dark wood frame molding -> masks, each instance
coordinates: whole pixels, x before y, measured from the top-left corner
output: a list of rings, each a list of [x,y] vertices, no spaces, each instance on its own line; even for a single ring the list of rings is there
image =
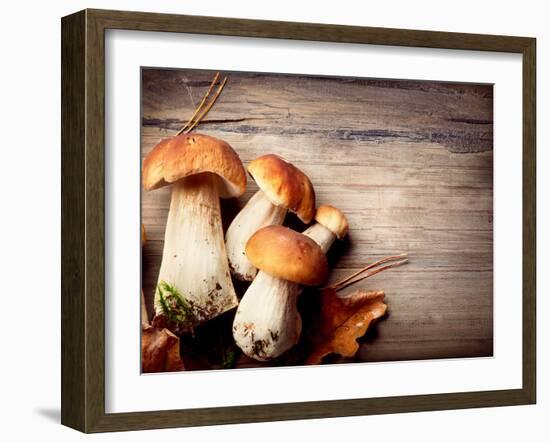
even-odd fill
[[[527,404],[535,403],[536,391],[536,42],[534,38],[315,24],[100,10],[85,10],[62,18],[62,343],[62,423],[84,432],[98,432],[330,417]],[[105,238],[105,167],[104,75],[105,29],[119,29],[336,42],[518,53],[523,56],[523,385],[521,389],[293,403],[109,414],[105,412],[104,254]]]

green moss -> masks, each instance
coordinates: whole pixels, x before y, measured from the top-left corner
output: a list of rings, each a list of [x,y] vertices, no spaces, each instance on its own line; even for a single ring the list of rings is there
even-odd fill
[[[222,354],[222,361],[221,368],[225,369],[232,368],[234,367],[239,353],[237,348],[236,346],[232,346],[227,349],[226,350],[224,354]]]
[[[188,302],[181,294],[176,287],[164,281],[160,281],[157,287],[158,298],[164,314],[167,316],[170,321],[176,324],[186,324],[192,321],[193,317],[192,308]]]

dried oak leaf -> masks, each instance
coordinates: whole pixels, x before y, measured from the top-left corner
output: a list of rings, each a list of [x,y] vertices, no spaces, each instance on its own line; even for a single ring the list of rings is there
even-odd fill
[[[185,369],[184,365],[180,357],[180,339],[166,328],[158,328],[148,325],[142,325],[142,372],[147,373],[166,372],[181,371]]]
[[[322,358],[332,353],[336,353],[346,357],[353,357],[360,348],[356,340],[364,335],[372,321],[383,316],[386,312],[387,306],[383,301],[385,295],[383,291],[371,291],[357,290],[348,296],[340,297],[334,289],[329,288],[322,290],[321,299],[321,309],[319,321],[312,339],[313,349],[306,360],[306,364],[313,365],[321,363]]]

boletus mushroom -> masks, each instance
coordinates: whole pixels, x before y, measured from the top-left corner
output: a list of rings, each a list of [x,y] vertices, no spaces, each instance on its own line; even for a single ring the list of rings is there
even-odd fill
[[[310,180],[303,172],[277,155],[269,154],[253,160],[248,166],[248,171],[260,188],[251,198],[231,223],[226,233],[226,244],[231,271],[236,278],[246,281],[252,281],[256,275],[257,270],[250,262],[245,253],[245,246],[250,237],[260,228],[272,225],[282,225],[286,215],[289,210],[297,215],[300,220],[307,224],[311,222],[315,213],[315,193]]]
[[[338,209],[330,205],[320,205],[317,210],[315,216],[316,223],[306,229],[303,234],[311,238],[320,246],[324,253],[327,253],[336,238],[343,239],[348,233],[349,227],[347,219],[343,213]]]
[[[246,185],[246,173],[238,155],[229,144],[219,139],[201,134],[184,134],[161,140],[149,153],[143,162],[143,184],[146,191],[172,184],[171,200],[166,227],[162,259],[154,301],[155,313],[166,317],[181,332],[190,331],[196,326],[236,306],[238,302],[231,280],[222,228],[219,198],[238,197],[244,193]]]
[[[300,284],[312,286],[323,284],[329,270],[325,254],[316,242],[307,236],[282,226],[267,226],[254,233],[246,244],[246,255],[254,267],[260,270],[241,300],[233,324],[233,335],[236,343],[246,355],[260,361],[270,360],[279,356],[297,343],[301,332],[301,318],[298,312],[296,303],[300,290]]]

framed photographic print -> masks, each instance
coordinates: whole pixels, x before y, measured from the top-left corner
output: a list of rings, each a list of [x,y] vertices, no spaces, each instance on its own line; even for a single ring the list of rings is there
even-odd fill
[[[535,39],[528,38],[95,10],[85,10],[62,19],[62,423],[85,432],[112,431],[510,405],[533,404],[536,396],[535,307]]]

